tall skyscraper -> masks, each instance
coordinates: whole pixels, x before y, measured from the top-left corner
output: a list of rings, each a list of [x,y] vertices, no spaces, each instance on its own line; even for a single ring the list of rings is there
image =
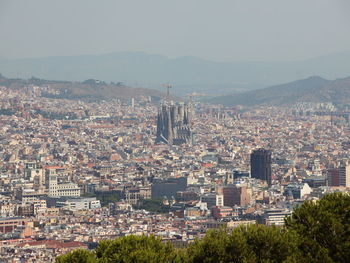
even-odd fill
[[[253,151],[254,152],[250,155],[251,173],[251,177],[267,181],[268,184],[271,185],[271,173],[272,175],[271,166],[271,151],[263,149],[258,149]]]
[[[349,187],[350,187],[350,165],[346,164],[344,164],[339,167],[339,176],[340,186]]]
[[[193,138],[190,122],[190,109],[188,105],[183,103],[177,104],[170,103],[167,101],[162,104],[158,113],[157,124],[157,132],[156,143],[164,142],[171,145],[192,144]]]
[[[343,163],[337,168],[329,169],[328,172],[327,176],[328,182],[328,186],[337,186],[350,187],[350,165],[347,163]]]
[[[327,174],[327,176],[328,186],[334,187],[332,186],[340,186],[340,179],[339,172],[339,168],[331,168],[333,169],[328,169]]]

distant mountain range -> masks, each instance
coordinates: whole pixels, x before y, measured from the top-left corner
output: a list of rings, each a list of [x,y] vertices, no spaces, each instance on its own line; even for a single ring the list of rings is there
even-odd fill
[[[234,106],[238,105],[247,106],[270,105],[274,105],[278,106],[294,104],[298,102],[332,102],[337,105],[350,104],[350,77],[331,81],[316,76],[305,79],[296,81],[289,83],[241,93],[217,97],[207,100],[207,102],[229,106]]]
[[[100,100],[105,100],[117,98],[122,99],[140,98],[141,96],[146,97],[151,97],[155,102],[166,96],[166,94],[157,90],[145,88],[136,88],[127,86],[122,83],[108,83],[92,79],[81,82],[59,81],[53,81],[35,78],[26,79],[14,79],[6,78],[0,75],[0,86],[7,87],[13,89],[20,89],[32,85],[34,86],[49,87],[58,92],[55,94],[48,93],[41,96],[57,99],[77,99]]]
[[[251,90],[244,92],[204,99],[205,103],[220,104],[227,106],[238,106],[238,105],[250,107],[264,105],[271,105],[280,106],[291,105],[300,102],[332,102],[336,105],[350,105],[350,77],[333,80],[328,80],[317,76],[313,76],[305,79],[261,89]],[[13,79],[4,77],[0,74],[0,86],[4,86],[13,89],[20,89],[31,85],[35,86],[50,87],[58,92],[55,94],[41,94],[44,96],[59,99],[77,99],[100,100],[106,100],[115,98],[126,99],[145,97],[151,97],[155,102],[167,96],[164,92],[154,89],[129,87],[121,82],[115,83],[114,82],[108,83],[93,79],[89,79],[81,82],[73,81],[53,81],[36,78],[24,79]],[[175,100],[179,100],[179,97],[171,96]]]
[[[122,82],[129,86],[137,86],[165,90],[161,85],[169,82],[173,84],[173,94],[182,95],[193,92],[204,93],[210,96],[227,94],[261,88],[291,81],[316,75],[331,79],[341,78],[350,75],[350,51],[301,61],[285,62],[215,62],[193,57],[183,57],[172,59],[165,56],[148,54],[140,52],[123,52],[99,55],[88,55],[61,57],[34,58],[9,60],[0,58],[0,73],[13,78],[28,78],[33,77],[57,80],[82,81],[86,79],[97,79],[109,82]]]

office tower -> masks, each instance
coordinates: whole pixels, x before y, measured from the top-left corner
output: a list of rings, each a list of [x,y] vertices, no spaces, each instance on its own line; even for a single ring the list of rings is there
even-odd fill
[[[190,122],[190,109],[188,105],[183,103],[174,105],[168,102],[164,102],[161,106],[158,113],[157,124],[157,130],[156,143],[164,142],[171,145],[192,144],[193,139]]]
[[[228,186],[222,186],[217,189],[217,194],[223,196],[223,205],[226,206],[230,207],[235,205],[244,206],[249,204],[250,202],[250,195],[246,186],[226,185]]]
[[[327,174],[328,186],[337,186],[350,187],[350,165],[346,164],[342,164],[337,168],[329,169]]]
[[[271,151],[263,149],[258,149],[254,151],[253,152],[250,157],[251,171],[251,177],[254,178],[263,180],[267,181],[268,184],[271,185]]]
[[[340,182],[339,169],[337,168],[331,168],[333,169],[328,169],[327,174],[327,178],[328,186],[340,186]]]
[[[344,164],[339,167],[339,185],[342,186],[346,187],[350,187],[350,165],[346,164],[346,165]]]

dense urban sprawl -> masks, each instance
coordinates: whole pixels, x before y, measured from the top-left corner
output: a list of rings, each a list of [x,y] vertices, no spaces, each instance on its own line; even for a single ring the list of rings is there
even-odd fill
[[[202,237],[208,229],[224,226],[230,228],[249,224],[284,225],[284,217],[291,214],[295,206],[306,200],[319,199],[327,193],[338,191],[347,192],[350,186],[350,168],[348,164],[349,136],[349,114],[339,110],[330,103],[301,103],[288,107],[228,108],[196,102],[178,103],[165,98],[162,105],[180,105],[187,110],[178,110],[178,114],[186,117],[185,124],[163,124],[169,111],[151,97],[134,98],[130,100],[110,100],[106,101],[57,99],[53,98],[57,91],[49,87],[28,86],[24,89],[0,88],[0,246],[1,262],[50,262],[58,255],[77,248],[94,248],[99,241],[127,235],[156,235],[178,247],[183,247],[198,237]],[[171,143],[161,134],[158,126],[163,125],[167,131],[176,127],[183,136],[172,134]],[[164,120],[160,125],[160,115]]]

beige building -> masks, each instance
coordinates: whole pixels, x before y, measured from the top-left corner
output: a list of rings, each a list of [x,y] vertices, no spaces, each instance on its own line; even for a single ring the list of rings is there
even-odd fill
[[[350,165],[346,164],[348,165],[346,165],[339,167],[339,185],[342,186],[346,187],[350,187]]]
[[[45,180],[46,188],[48,191],[48,196],[51,197],[79,197],[81,193],[81,189],[80,188],[77,184],[69,182],[61,183],[58,182],[57,176],[58,175],[51,171],[53,170],[48,170],[50,171],[46,173]]]

